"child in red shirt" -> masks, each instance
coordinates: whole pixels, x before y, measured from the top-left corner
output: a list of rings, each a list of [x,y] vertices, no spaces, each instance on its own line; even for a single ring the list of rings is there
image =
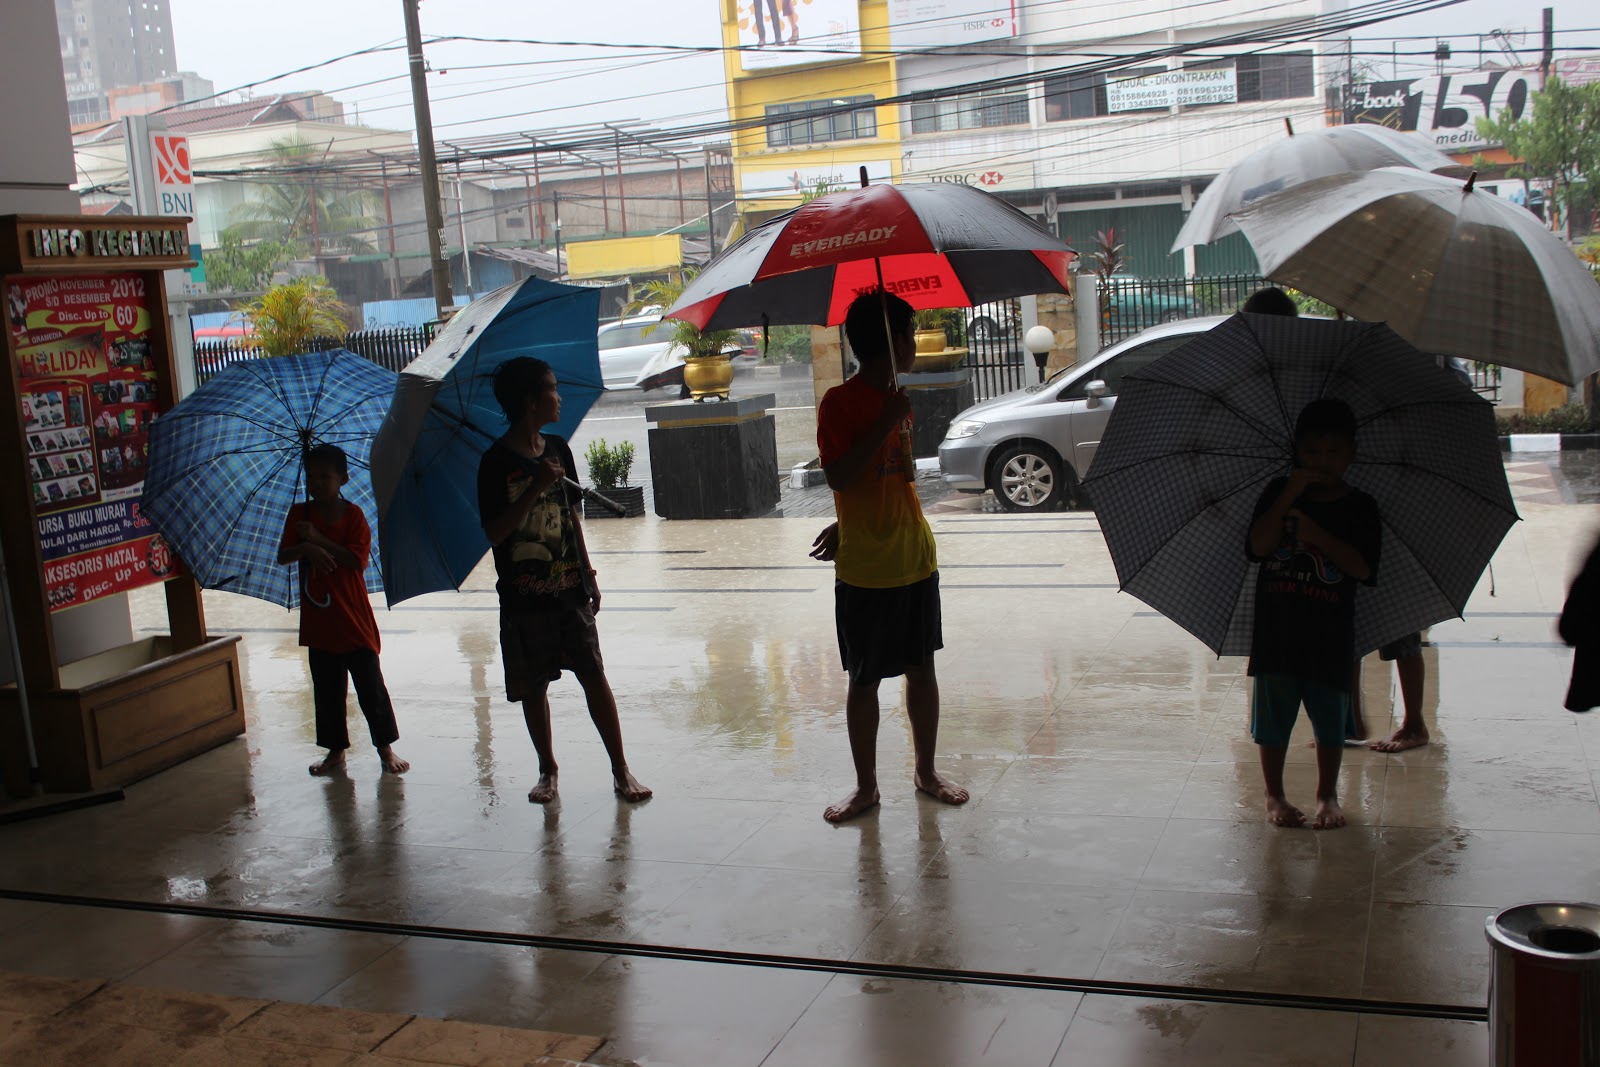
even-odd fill
[[[301,575],[301,614],[299,644],[307,647],[314,699],[317,745],[328,750],[326,758],[310,767],[310,773],[319,776],[342,772],[349,743],[346,721],[347,676],[353,683],[384,771],[403,774],[410,764],[396,755],[391,746],[398,737],[397,723],[379,664],[380,638],[363,578],[371,548],[371,530],[360,508],[342,497],[340,490],[349,481],[347,457],[339,447],[324,443],[308,450],[303,461],[310,502],[295,504],[289,512],[277,559],[280,564],[298,563]]]

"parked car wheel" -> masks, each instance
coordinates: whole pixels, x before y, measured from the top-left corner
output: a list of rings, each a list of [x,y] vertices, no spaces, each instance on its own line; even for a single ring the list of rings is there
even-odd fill
[[[1007,448],[995,459],[990,484],[1002,508],[1009,511],[1030,512],[1050,510],[1069,495],[1069,482],[1072,476],[1061,459],[1048,447],[1035,444],[1019,444]]]
[[[1002,332],[1000,327],[994,319],[986,315],[981,315],[974,318],[969,325],[969,334],[971,340],[982,342],[990,342],[998,340],[1002,337]]]

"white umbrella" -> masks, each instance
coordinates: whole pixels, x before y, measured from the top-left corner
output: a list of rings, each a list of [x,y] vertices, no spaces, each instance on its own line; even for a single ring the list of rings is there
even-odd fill
[[[1389,166],[1410,167],[1425,171],[1466,171],[1420,134],[1401,132],[1367,122],[1289,135],[1256,152],[1223,171],[1203,192],[1173,244],[1172,253],[1191,245],[1206,244],[1239,229],[1228,216],[1262,198],[1307,181],[1336,174],[1366,171]]]
[[[1322,300],[1356,319],[1387,322],[1397,333],[1425,352],[1463,357],[1519,369],[1571,385],[1600,369],[1600,285],[1569,249],[1526,209],[1460,180],[1409,168],[1394,167],[1318,179],[1267,197],[1233,216],[1252,244],[1266,277]]]

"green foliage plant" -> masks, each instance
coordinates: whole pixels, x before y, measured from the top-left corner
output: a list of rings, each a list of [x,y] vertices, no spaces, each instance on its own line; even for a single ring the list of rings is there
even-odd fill
[[[265,239],[247,242],[236,229],[230,228],[219,233],[219,247],[207,250],[204,257],[207,287],[214,292],[249,293],[261,290],[270,285],[273,277],[300,254],[295,243]]]
[[[690,323],[675,319],[660,321],[643,332],[648,336],[662,329],[668,330],[669,339],[687,349],[688,358],[718,356],[726,348],[736,343],[736,332],[731,329],[704,332]],[[624,308],[624,313],[637,313],[649,307],[670,308],[682,295],[687,285],[699,272],[694,268],[685,268],[677,276],[649,280],[636,287],[634,298]]]
[[[1569,405],[1536,415],[1519,414],[1497,415],[1498,430],[1502,434],[1543,433],[1561,433],[1572,434],[1600,432],[1600,421],[1589,407],[1581,403]]]
[[[326,279],[320,276],[308,276],[270,287],[261,296],[236,308],[249,321],[256,346],[269,356],[290,355],[308,351],[313,339],[320,337],[343,338],[348,332],[342,317],[348,311]]]
[[[630,442],[622,442],[614,446],[609,445],[603,437],[590,442],[585,452],[591,482],[594,489],[603,492],[627,486],[635,453],[635,446]]]
[[[1523,163],[1507,172],[1513,177],[1552,179],[1552,194],[1561,215],[1559,230],[1569,232],[1575,201],[1588,191],[1583,186],[1583,177],[1600,175],[1600,83],[1573,86],[1553,76],[1532,96],[1530,110],[1522,119],[1513,119],[1506,111],[1497,119],[1479,118],[1476,124],[1478,133],[1493,143],[1498,143]]]

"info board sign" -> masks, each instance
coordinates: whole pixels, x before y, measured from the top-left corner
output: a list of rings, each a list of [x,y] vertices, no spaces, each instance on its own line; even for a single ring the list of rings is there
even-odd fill
[[[157,364],[152,351],[152,304],[148,272],[129,271],[48,276],[15,276],[4,278],[6,318],[15,357],[22,425],[24,466],[36,511],[47,606],[56,611],[173,577],[176,565],[168,546],[139,511],[150,429],[158,403]]]

